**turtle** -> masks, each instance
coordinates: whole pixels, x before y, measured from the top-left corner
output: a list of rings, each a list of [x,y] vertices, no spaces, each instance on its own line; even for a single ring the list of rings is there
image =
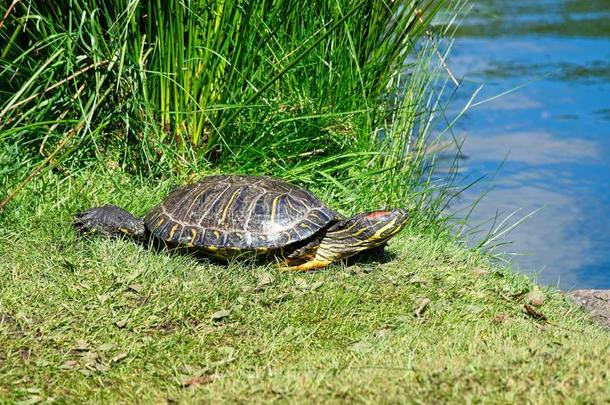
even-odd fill
[[[126,236],[142,241],[155,240],[170,248],[184,248],[227,261],[237,257],[272,257],[280,260],[282,268],[293,270],[309,270],[321,268],[364,251],[385,246],[386,242],[406,226],[409,216],[408,211],[402,208],[364,212],[348,218],[330,208],[310,191],[277,178],[268,176],[232,175],[213,175],[204,177],[198,181],[175,188],[159,203],[147,212],[143,218],[137,218],[122,208],[110,204],[89,209],[76,215],[72,224],[79,233],[95,232],[113,236]]]

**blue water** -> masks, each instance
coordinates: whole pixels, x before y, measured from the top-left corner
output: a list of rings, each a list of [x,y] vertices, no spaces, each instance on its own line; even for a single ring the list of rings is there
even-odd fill
[[[504,0],[477,0],[460,28],[448,63],[454,74],[463,79],[454,102],[463,104],[480,85],[484,86],[474,101],[479,101],[525,84],[511,93],[469,110],[453,130],[457,138],[465,138],[460,179],[464,184],[480,176],[487,176],[451,207],[455,210],[473,203],[489,186],[494,186],[478,205],[468,221],[468,230],[473,243],[489,230],[492,224],[485,221],[497,216],[501,218],[518,209],[511,223],[533,211],[540,210],[500,240],[512,243],[496,248],[521,271],[530,274],[540,282],[567,289],[584,288],[610,288],[610,123],[610,0],[584,1],[555,0],[519,2]]]

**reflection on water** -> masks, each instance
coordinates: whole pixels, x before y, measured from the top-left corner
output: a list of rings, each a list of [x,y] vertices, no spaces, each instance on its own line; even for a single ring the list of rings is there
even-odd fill
[[[464,78],[458,93],[464,101],[483,83],[483,89],[476,100],[482,100],[531,81],[528,85],[469,111],[454,130],[458,138],[466,137],[463,152],[467,157],[462,163],[465,183],[482,175],[492,175],[502,166],[493,181],[494,187],[478,206],[468,224],[474,227],[499,213],[507,214],[522,207],[521,215],[543,208],[507,236],[513,243],[503,250],[524,254],[511,259],[519,269],[535,275],[539,281],[566,289],[581,288],[610,288],[610,142],[610,0],[585,1],[577,0],[536,0],[525,2],[502,0],[477,0],[458,32],[449,64],[456,75]],[[472,202],[489,183],[465,192],[456,209]],[[490,229],[488,223],[480,229]]]

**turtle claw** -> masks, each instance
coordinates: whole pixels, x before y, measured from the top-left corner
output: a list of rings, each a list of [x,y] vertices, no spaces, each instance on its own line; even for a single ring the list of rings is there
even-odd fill
[[[299,265],[293,266],[283,266],[278,269],[280,271],[306,271],[318,269],[323,268],[327,266],[332,263],[330,261],[320,260],[313,259],[313,260],[308,261]]]

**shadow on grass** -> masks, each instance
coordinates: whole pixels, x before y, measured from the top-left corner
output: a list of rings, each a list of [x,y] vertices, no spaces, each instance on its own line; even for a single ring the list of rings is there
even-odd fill
[[[186,256],[192,258],[202,265],[211,265],[226,266],[235,261],[250,265],[263,265],[269,263],[281,263],[282,259],[281,254],[276,253],[271,255],[267,255],[255,257],[239,257],[231,259],[224,259],[213,256],[199,249],[190,247],[181,247],[171,246],[161,240],[154,238],[147,240],[143,240],[131,238],[124,236],[107,236],[95,233],[82,234],[77,243],[79,247],[83,240],[102,238],[111,239],[119,238],[140,245],[146,250],[161,254],[172,256]],[[378,265],[390,262],[397,258],[396,254],[385,249],[385,247],[377,247],[372,249],[366,250],[336,263],[342,263],[346,266],[369,265]],[[249,253],[244,252],[245,256]]]
[[[279,265],[283,262],[281,255],[269,256],[267,255],[254,257],[223,259],[212,256],[205,253],[200,250],[189,248],[173,248],[165,246],[159,246],[163,244],[158,242],[151,249],[160,254],[168,254],[172,256],[187,256],[191,257],[201,264],[211,264],[221,266],[227,266],[234,262],[239,262],[249,266],[257,265],[260,266],[271,263],[275,263]],[[341,263],[348,267],[360,265],[378,265],[387,263],[396,259],[397,255],[384,249],[383,247],[376,248],[364,251],[336,263]],[[311,271],[318,271],[324,269],[319,269]]]

